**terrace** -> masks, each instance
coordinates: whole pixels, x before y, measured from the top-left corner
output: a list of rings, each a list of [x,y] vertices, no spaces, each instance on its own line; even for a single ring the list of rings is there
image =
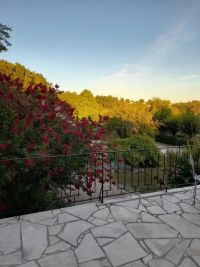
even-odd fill
[[[138,195],[134,194],[130,194],[119,197],[105,199],[103,204],[95,202],[20,216],[0,219],[0,266],[41,267],[53,267],[57,266],[62,267],[108,267],[112,266],[135,267],[143,267],[147,266],[152,267],[171,267],[175,266],[186,267],[195,267],[200,266],[200,187],[197,188],[197,198],[195,206],[193,204],[193,186],[180,189],[172,189],[167,192],[163,191]]]
[[[101,267],[146,267],[171,267],[175,266],[186,267],[195,267],[200,266],[200,186],[197,187],[197,198],[194,206],[193,201],[193,183],[191,167],[188,161],[191,152],[195,159],[196,153],[195,147],[189,151],[181,146],[164,149],[120,151],[94,154],[96,160],[94,166],[88,165],[89,154],[62,156],[57,156],[52,158],[34,158],[35,165],[29,169],[23,167],[23,159],[14,159],[9,161],[9,171],[17,170],[22,182],[35,177],[45,178],[49,170],[57,166],[63,166],[66,170],[65,175],[69,173],[67,186],[63,184],[63,179],[55,188],[50,186],[48,194],[56,190],[56,200],[52,199],[52,203],[46,202],[46,212],[43,207],[37,208],[39,212],[35,213],[28,208],[15,210],[11,207],[10,213],[0,215],[7,218],[0,219],[0,266],[43,267]],[[85,191],[70,184],[72,174],[88,180],[88,173],[92,173],[94,179],[89,196]],[[24,192],[19,183],[19,201],[27,208],[33,202],[27,203],[22,198]],[[55,209],[55,203],[61,203]],[[56,176],[56,180],[64,176]],[[43,165],[48,161],[49,166]],[[195,161],[195,167],[199,166]]]

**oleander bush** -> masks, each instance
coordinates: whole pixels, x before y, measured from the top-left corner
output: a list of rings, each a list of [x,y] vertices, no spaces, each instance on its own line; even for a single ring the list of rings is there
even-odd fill
[[[4,75],[0,75],[0,212],[14,212],[31,209],[37,210],[47,208],[54,205],[55,200],[62,188],[68,188],[81,189],[90,195],[92,192],[92,185],[95,178],[101,179],[101,170],[97,168],[100,160],[94,151],[104,151],[100,141],[104,136],[103,117],[98,123],[86,118],[76,119],[73,115],[74,109],[70,107],[67,103],[60,100],[58,96],[59,95],[58,86],[54,88],[49,88],[42,84],[32,85],[28,86],[25,91],[19,79],[13,80],[9,77]],[[88,153],[91,155],[80,156],[76,155],[68,156],[77,153]]]

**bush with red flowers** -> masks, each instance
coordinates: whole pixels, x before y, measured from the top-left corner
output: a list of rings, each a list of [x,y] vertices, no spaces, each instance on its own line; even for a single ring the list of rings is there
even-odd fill
[[[102,149],[101,144],[97,141],[102,139],[104,132],[102,125],[102,117],[99,123],[84,118],[80,120],[73,118],[73,108],[58,98],[59,91],[56,85],[55,88],[48,88],[42,84],[30,86],[24,91],[19,80],[14,80],[4,75],[0,75],[0,212],[16,212],[30,209],[35,210],[47,208],[53,205],[53,200],[62,190],[68,186],[78,189],[80,188],[90,195],[92,190],[92,184],[94,180],[94,174],[100,177],[102,175],[89,170],[94,170],[94,165],[98,166],[98,159],[96,154],[90,154],[98,149]],[[71,155],[85,152],[85,156]]]

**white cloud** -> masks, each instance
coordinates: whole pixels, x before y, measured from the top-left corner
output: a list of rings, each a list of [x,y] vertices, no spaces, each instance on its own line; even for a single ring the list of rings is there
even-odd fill
[[[171,81],[188,81],[200,78],[200,74],[189,74],[187,75],[179,76],[171,79]]]

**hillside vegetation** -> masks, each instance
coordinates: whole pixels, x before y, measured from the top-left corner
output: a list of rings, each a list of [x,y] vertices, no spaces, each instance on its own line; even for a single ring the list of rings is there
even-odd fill
[[[108,116],[109,118],[108,122],[104,124],[106,131],[106,135],[108,139],[113,138],[128,138],[137,134],[147,135],[161,142],[176,145],[186,144],[187,139],[191,139],[199,133],[200,129],[200,101],[196,100],[187,102],[172,103],[168,100],[163,100],[159,98],[155,98],[145,101],[142,99],[135,101],[129,99],[119,98],[112,96],[94,96],[90,90],[85,89],[79,94],[74,92],[66,91],[62,92],[58,96],[61,100],[67,103],[74,108],[74,116],[78,119],[87,118],[98,121],[101,116]],[[43,75],[29,70],[19,63],[13,64],[4,60],[0,60],[0,73],[9,76],[13,80],[18,79],[22,84],[22,89],[28,88],[29,85],[44,84],[48,89],[51,85]]]

